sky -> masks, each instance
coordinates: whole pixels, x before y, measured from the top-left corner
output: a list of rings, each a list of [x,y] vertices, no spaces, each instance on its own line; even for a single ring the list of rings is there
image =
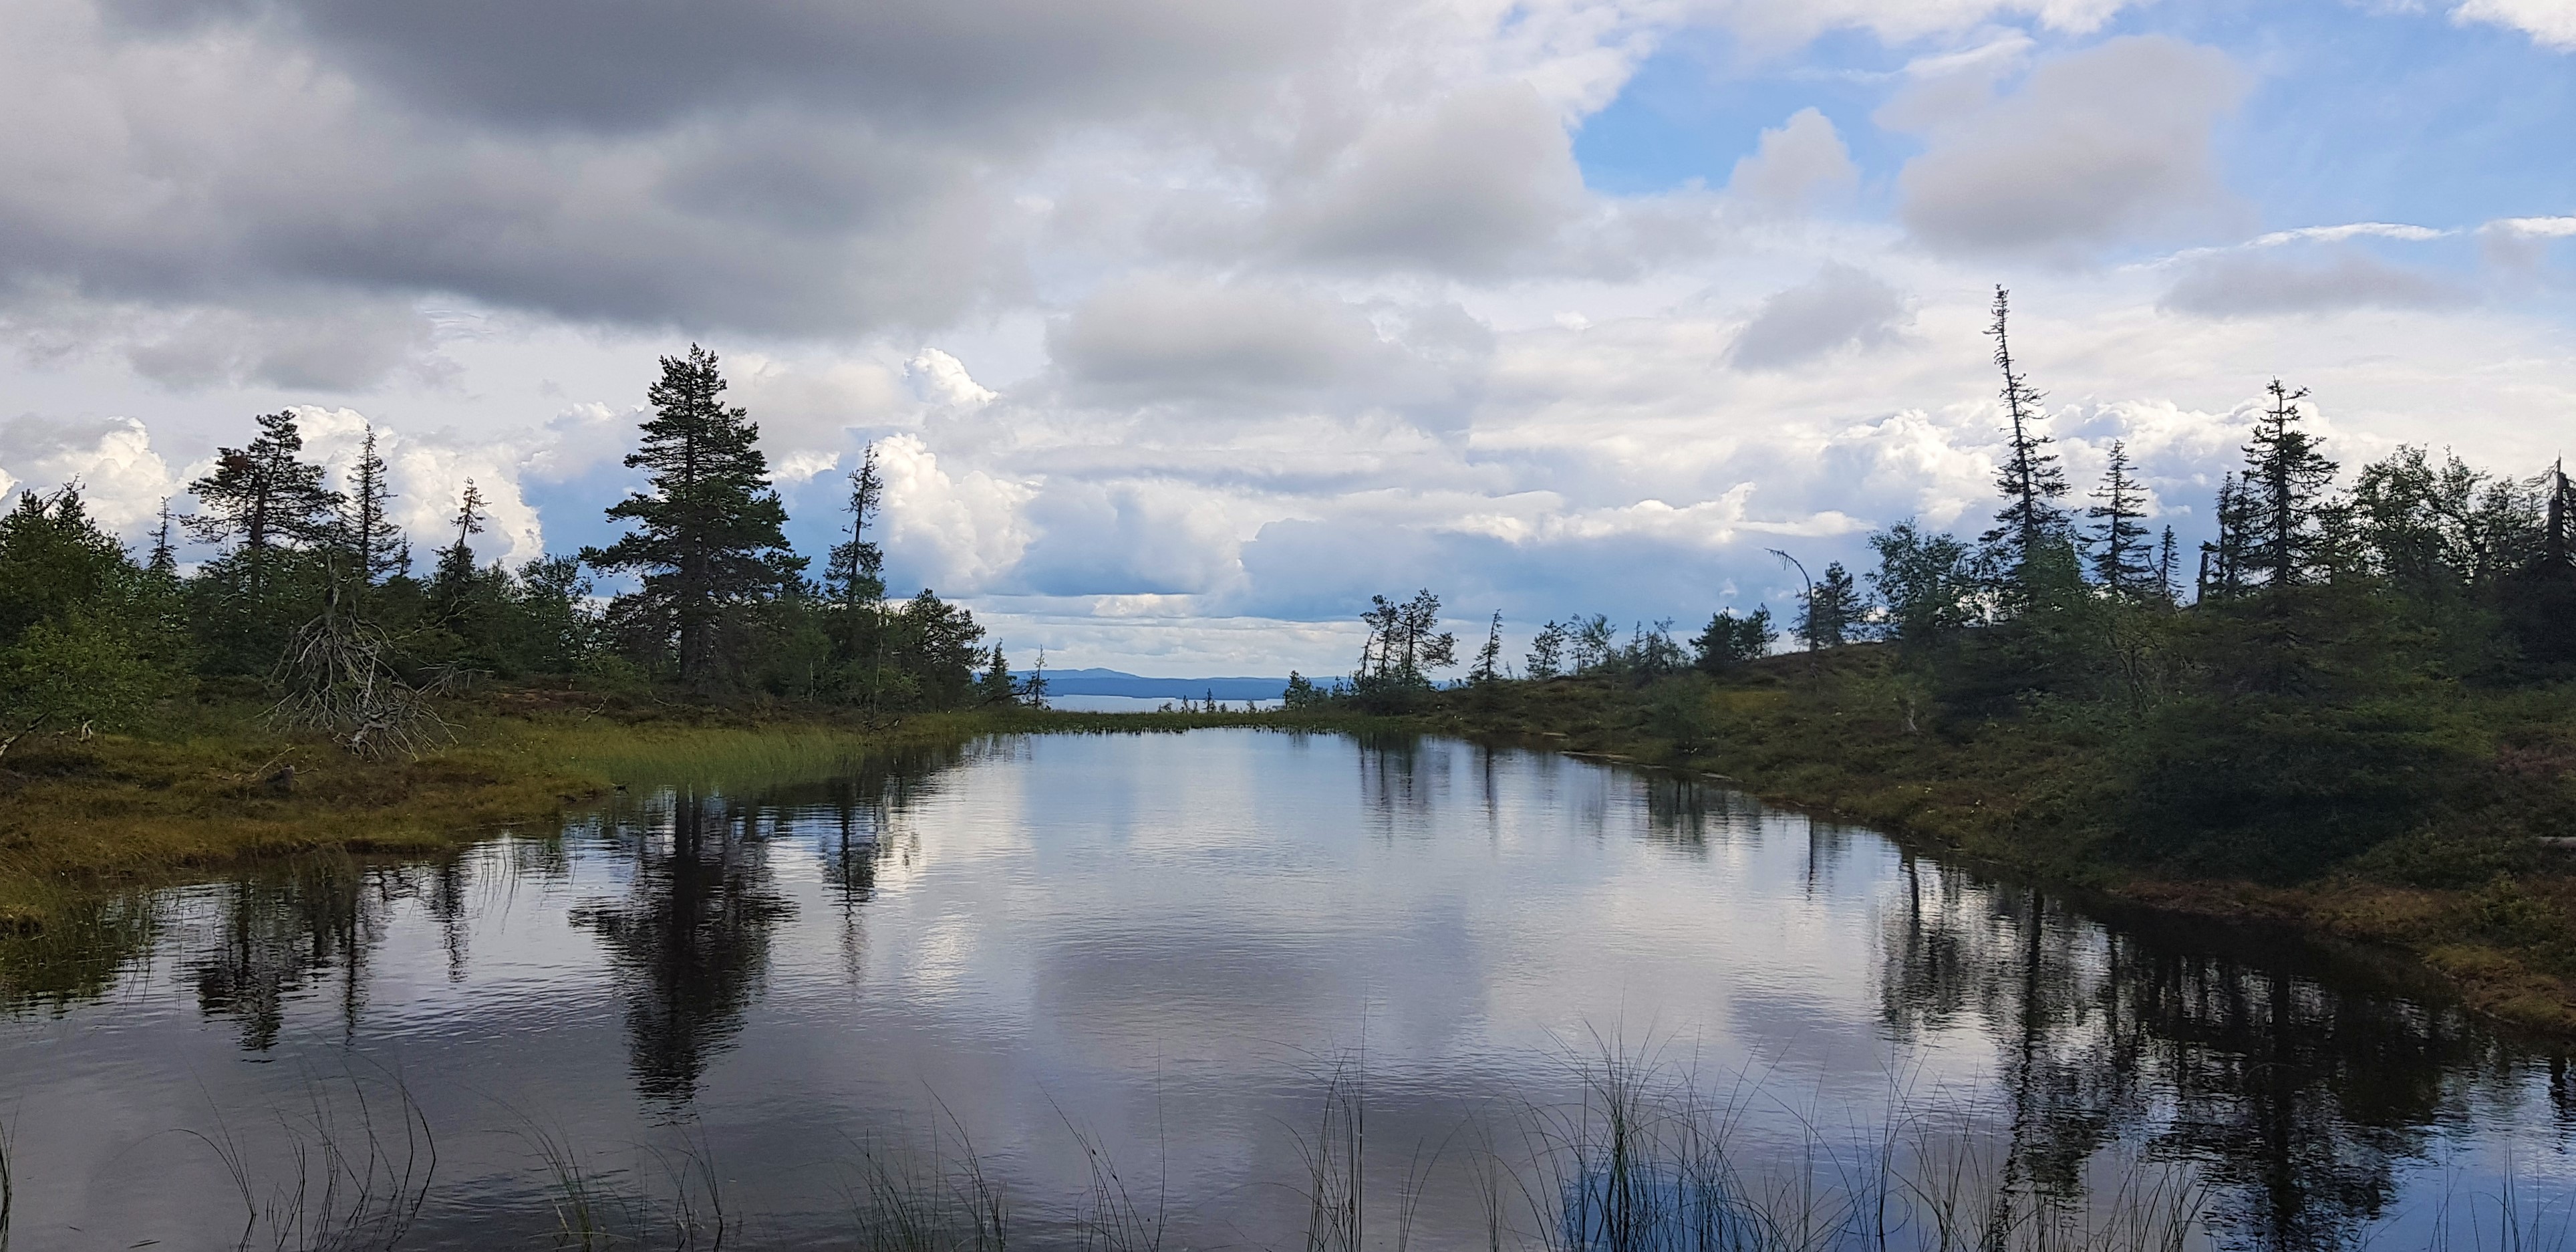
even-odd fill
[[[758,425],[800,550],[819,556],[845,521],[846,476],[872,441],[884,470],[890,582],[968,603],[1015,659],[1180,676],[1349,670],[1368,596],[1433,589],[1463,637],[1500,612],[1514,654],[1540,622],[1584,613],[1690,631],[1720,607],[1794,612],[1801,563],[1864,566],[1869,531],[1906,518],[1971,534],[1987,526],[2002,429],[1985,323],[1996,286],[2012,290],[2014,348],[2080,493],[2118,440],[2141,467],[2157,524],[2195,543],[2267,381],[2310,389],[2309,416],[2347,472],[2408,442],[2526,477],[2576,435],[2576,0],[1369,0],[873,0],[565,0],[386,5],[355,0],[0,0],[0,481],[10,491],[80,482],[97,514],[132,540],[264,412],[299,410],[311,452],[344,471],[365,428],[377,430],[416,550],[437,547],[468,477],[494,505],[480,554],[513,563],[606,541],[658,356],[705,344]]]

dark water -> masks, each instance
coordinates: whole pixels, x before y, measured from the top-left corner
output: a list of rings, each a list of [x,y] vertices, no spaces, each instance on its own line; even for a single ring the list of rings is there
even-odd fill
[[[1023,738],[859,766],[832,780],[718,792],[647,786],[559,831],[521,832],[434,861],[311,861],[139,899],[98,899],[85,926],[0,941],[0,1115],[14,1146],[13,1248],[332,1246],[406,1232],[405,1247],[544,1246],[578,1215],[549,1180],[577,1174],[600,1212],[667,1245],[830,1246],[847,1242],[873,1161],[904,1177],[952,1175],[968,1152],[1011,1197],[1020,1242],[1050,1243],[1110,1161],[1139,1215],[1160,1213],[1166,1247],[1303,1247],[1329,1084],[1364,1111],[1368,1242],[1391,1247],[1403,1195],[1421,1195],[1408,1237],[1423,1248],[1484,1247],[1495,1207],[1516,1247],[1550,1235],[1543,1211],[1590,1185],[1559,1161],[1612,1059],[1671,1108],[1692,1083],[1749,1187],[1848,1197],[1889,1176],[1958,1178],[2010,1210],[2101,1215],[2175,1178],[2193,1189],[2195,1246],[2503,1246],[2500,1223],[2557,1228],[2566,1211],[2576,1110],[2562,1057],[2514,1044],[2367,960],[2199,923],[2101,917],[2049,894],[1911,856],[1875,834],[1765,808],[1711,785],[1466,743],[1204,730],[1184,735]]]

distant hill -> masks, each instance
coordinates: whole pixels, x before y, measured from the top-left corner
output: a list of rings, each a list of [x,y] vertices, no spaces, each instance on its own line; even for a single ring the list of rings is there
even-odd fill
[[[1110,669],[1045,670],[1049,695],[1096,695],[1153,698],[1213,698],[1224,701],[1280,699],[1286,685],[1286,678],[1236,677],[1184,678],[1144,677]],[[1014,671],[1014,678],[1025,680],[1031,671]]]

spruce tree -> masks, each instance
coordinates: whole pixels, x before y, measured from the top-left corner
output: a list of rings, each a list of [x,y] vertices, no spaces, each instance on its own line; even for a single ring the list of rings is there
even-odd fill
[[[2164,603],[2173,604],[2179,596],[2179,572],[2177,539],[2173,526],[2167,525],[2163,530],[2157,561],[2156,593]]]
[[[997,642],[989,651],[986,667],[977,684],[977,696],[980,703],[991,705],[1007,705],[1015,703],[1017,694],[1002,647]]]
[[[875,606],[884,599],[883,554],[880,546],[865,537],[877,514],[882,493],[882,481],[877,470],[877,456],[872,442],[864,449],[861,467],[849,475],[850,495],[845,508],[851,517],[848,540],[835,544],[828,553],[824,584],[834,604],[851,611]]]
[[[1830,563],[1809,592],[1797,631],[1811,650],[1839,647],[1849,641],[1864,612],[1863,600],[1853,577],[1839,561]]]
[[[370,425],[366,428],[358,459],[349,476],[349,488],[342,511],[340,544],[352,561],[352,574],[370,585],[392,574],[408,571],[410,560],[408,543],[389,517],[387,506],[394,495],[389,489],[387,465],[378,452],[378,435]]]
[[[469,477],[461,490],[456,523],[456,537],[453,543],[439,550],[431,581],[431,600],[442,615],[453,614],[468,596],[478,570],[470,539],[485,529],[485,502],[475,482]]]
[[[173,519],[167,496],[160,501],[154,544],[147,567],[150,573],[162,579],[176,579],[177,567],[172,539]]]
[[[2290,392],[2278,378],[2267,387],[2272,403],[2257,421],[2250,443],[2245,447],[2246,469],[2239,491],[2244,572],[2260,575],[2271,589],[2284,589],[2309,580],[2322,538],[2318,528],[2318,506],[2338,467],[2318,452],[2318,441],[2296,424],[2303,418],[2298,402],[2308,394],[2305,388]]]
[[[260,432],[245,448],[219,448],[215,472],[189,484],[204,510],[181,519],[190,533],[200,541],[217,544],[234,542],[254,597],[264,594],[278,551],[329,537],[339,496],[324,485],[325,467],[300,460],[303,443],[294,412],[284,411],[256,417]]]
[[[2160,573],[2151,561],[2142,516],[2143,495],[2136,480],[2129,475],[2130,464],[2123,442],[2113,441],[2103,484],[2091,496],[2103,502],[2087,509],[2087,516],[2097,522],[2092,535],[2098,545],[2091,558],[2096,581],[2115,597],[2126,599],[2145,596]]]
[[[848,538],[829,549],[824,582],[832,617],[831,642],[844,676],[856,682],[870,707],[880,705],[884,687],[885,590],[882,548],[866,536],[879,511],[882,489],[873,442],[864,448],[860,467],[849,475],[850,494],[845,508],[850,517]]]
[[[641,448],[624,459],[627,467],[651,470],[650,491],[631,495],[606,511],[610,519],[634,522],[636,528],[606,548],[585,548],[581,559],[599,570],[641,572],[646,603],[678,639],[678,678],[688,686],[707,687],[720,668],[716,645],[719,622],[729,608],[767,598],[796,584],[806,563],[790,551],[782,532],[786,511],[769,482],[765,458],[758,447],[758,429],[743,409],[720,402],[726,386],[715,355],[694,344],[685,358],[662,357],[662,377],[647,392],[656,414],[644,423]]]
[[[2049,437],[2034,428],[2042,416],[2043,394],[2030,386],[2027,375],[2016,371],[2008,342],[2008,291],[1998,285],[1992,309],[1993,320],[1987,333],[1996,341],[1993,360],[2004,376],[2000,393],[2009,423],[2010,449],[1995,484],[2007,503],[1995,516],[1999,525],[1980,537],[2027,601],[2052,552],[2068,542],[2071,529],[2066,512],[2055,502],[2069,490]]]
[[[2576,487],[2564,472],[2563,459],[2555,462],[2542,481],[2543,503],[2543,525],[2540,538],[2539,565],[2555,573],[2576,570],[2576,542],[2571,542],[2571,527],[2576,527]]]
[[[1489,626],[1488,638],[1479,650],[1472,674],[1473,681],[1479,684],[1489,684],[1499,680],[1501,667],[1500,659],[1502,644],[1500,634],[1501,616],[1498,610],[1493,613]]]
[[[2247,531],[2250,521],[2248,490],[2239,484],[2232,471],[2223,473],[2214,508],[2217,536],[2203,544],[2199,598],[2203,600],[2231,598],[2243,593],[2247,572]]]

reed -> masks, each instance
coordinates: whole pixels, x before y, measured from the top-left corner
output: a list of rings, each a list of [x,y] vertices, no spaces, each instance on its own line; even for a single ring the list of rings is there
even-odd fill
[[[925,1152],[882,1147],[868,1140],[855,1140],[857,1185],[848,1191],[856,1246],[869,1252],[1008,1252],[1011,1228],[1011,1202],[1007,1188],[994,1176],[952,1117],[948,1124],[956,1130],[956,1153],[948,1155],[947,1137],[935,1123]]]
[[[275,1117],[283,1138],[284,1178],[266,1182],[251,1145],[218,1116],[215,1133],[184,1131],[215,1153],[243,1206],[244,1222],[236,1247],[245,1250],[262,1246],[281,1252],[372,1252],[392,1249],[406,1238],[428,1201],[437,1165],[436,1141],[425,1114],[397,1075],[378,1071],[379,1084],[391,1088],[392,1108],[385,1108],[386,1095],[369,1095],[367,1076],[353,1071],[347,1076],[348,1108],[333,1096],[338,1087],[308,1081],[306,1109]]]
[[[14,1180],[12,1160],[12,1132],[7,1122],[0,1120],[0,1252],[7,1252],[10,1240],[10,1232],[14,1195]]]
[[[1614,1039],[1567,1058],[1576,1080],[1561,1102],[1507,1101],[1433,1141],[1372,1148],[1365,1069],[1346,1056],[1321,1073],[1312,1121],[1296,1131],[1297,1175],[1279,1182],[1301,1193],[1305,1223],[1283,1233],[1282,1252],[1407,1252],[1419,1241],[1519,1252],[2179,1252],[2233,1245],[2213,1216],[2211,1187],[2190,1167],[2116,1149],[2093,1158],[2077,1181],[2042,1184],[2018,1153],[2009,1120],[1985,1124],[1953,1107],[1909,1107],[1901,1099],[1878,1127],[1836,1136],[1797,1116],[1787,1136],[1748,1138],[1748,1111],[1778,1089],[1749,1077],[1713,1088],[1654,1048],[1626,1049]],[[1088,1179],[1070,1196],[1041,1198],[1024,1222],[1019,1194],[944,1104],[923,1134],[848,1139],[839,1160],[848,1222],[834,1244],[869,1252],[1009,1252],[1015,1244],[1093,1252],[1162,1252],[1170,1229],[1165,1176],[1132,1183],[1096,1136],[1057,1113],[1084,1160]],[[311,1111],[278,1118],[286,1143],[263,1157],[222,1123],[198,1137],[222,1159],[244,1206],[238,1246],[327,1251],[391,1248],[419,1223],[437,1161],[427,1122],[395,1077],[384,1075],[340,1089],[312,1085]],[[745,1217],[726,1197],[713,1149],[701,1132],[641,1153],[657,1164],[669,1199],[648,1202],[588,1165],[567,1136],[522,1120],[542,1213],[555,1246],[593,1251],[627,1245],[716,1250],[745,1243]],[[2438,1252],[2567,1252],[2571,1228],[2565,1200],[2535,1204],[2518,1176],[2489,1194],[2441,1196],[2426,1246]],[[5,1252],[14,1142],[0,1132],[0,1252]],[[1425,1203],[1434,1191],[1471,1202],[1453,1210]],[[1433,1212],[1456,1214],[1445,1227],[1424,1224]],[[261,1167],[283,1161],[275,1182]]]

